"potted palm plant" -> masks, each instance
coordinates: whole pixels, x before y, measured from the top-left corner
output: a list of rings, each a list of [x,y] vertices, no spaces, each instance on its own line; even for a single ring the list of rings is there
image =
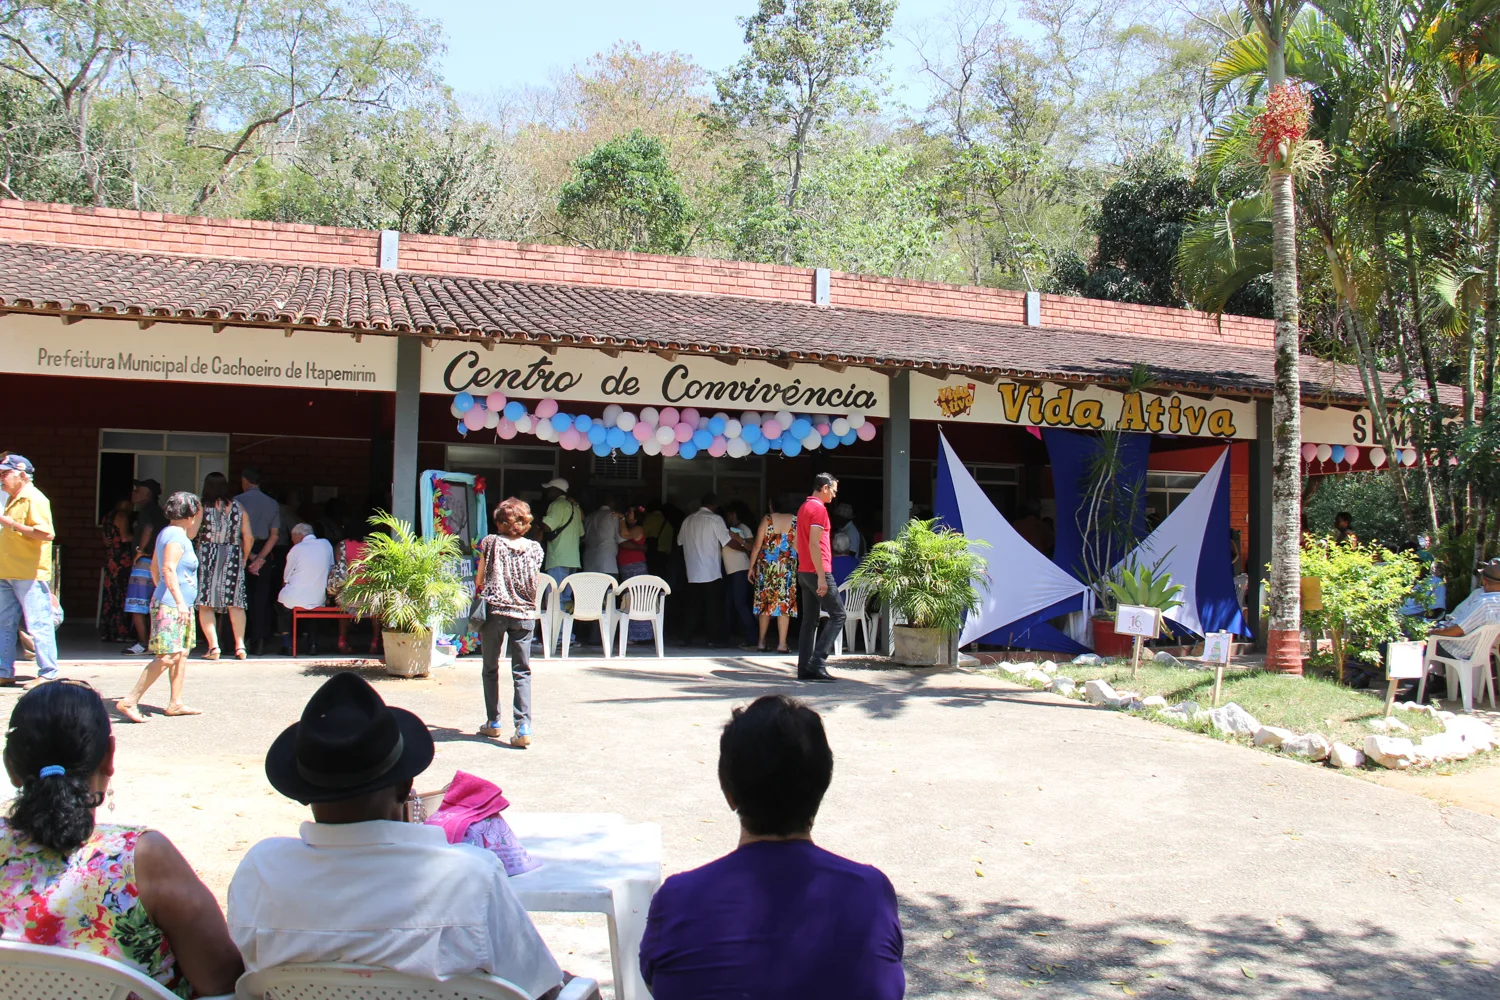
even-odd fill
[[[878,543],[850,577],[852,587],[868,587],[884,604],[892,608],[900,623],[894,629],[893,660],[908,666],[949,666],[957,663],[957,639],[966,614],[978,609],[980,602],[979,584],[988,580],[985,559],[973,550],[988,543],[970,539],[958,532],[936,528],[936,520],[910,520],[895,539]]]
[[[430,671],[438,626],[464,613],[471,597],[458,572],[460,553],[458,536],[444,535],[428,538],[416,536],[410,523],[382,511],[369,520],[379,530],[367,539],[363,556],[351,564],[342,595],[343,604],[359,618],[372,617],[381,624],[387,673],[403,677],[426,676]]]

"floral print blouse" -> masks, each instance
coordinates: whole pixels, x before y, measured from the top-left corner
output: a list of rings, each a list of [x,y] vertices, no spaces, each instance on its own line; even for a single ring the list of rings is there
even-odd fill
[[[9,940],[81,950],[119,962],[147,975],[181,997],[189,997],[189,984],[178,968],[168,940],[140,904],[135,879],[135,847],[143,829],[98,825],[86,843],[68,857],[31,841],[0,819],[0,933]]]

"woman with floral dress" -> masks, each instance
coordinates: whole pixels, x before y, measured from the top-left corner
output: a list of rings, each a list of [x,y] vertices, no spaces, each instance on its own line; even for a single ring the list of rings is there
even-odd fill
[[[99,626],[101,638],[107,642],[129,642],[133,639],[132,625],[125,611],[125,602],[134,554],[133,509],[129,499],[122,499],[103,519],[100,526],[105,556],[103,588]]]
[[[205,477],[201,501],[203,512],[202,523],[195,542],[199,563],[197,610],[199,624],[209,647],[204,659],[215,660],[221,657],[217,629],[217,615],[227,611],[235,641],[235,659],[247,659],[244,642],[247,593],[245,566],[253,545],[253,536],[250,523],[238,501],[234,499],[225,475],[215,472]]]
[[[760,523],[751,554],[750,572],[754,595],[753,608],[759,620],[759,652],[767,652],[766,639],[771,619],[776,617],[778,633],[777,653],[789,653],[787,638],[791,618],[797,615],[796,577],[797,555],[794,546],[796,523],[796,515],[786,512],[786,502],[772,499],[772,509]]]
[[[115,769],[109,717],[100,696],[86,683],[66,680],[44,683],[22,695],[11,713],[4,753],[6,772],[18,791],[6,818],[0,820],[0,935],[8,940],[77,950],[110,959],[146,975],[179,996],[231,994],[244,966],[215,898],[168,839],[153,829],[96,825],[95,816]]]

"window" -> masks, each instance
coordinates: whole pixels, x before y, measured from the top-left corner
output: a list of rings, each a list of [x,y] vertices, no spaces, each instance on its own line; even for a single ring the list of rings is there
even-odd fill
[[[1014,521],[1022,513],[1022,467],[1018,465],[978,464],[967,464],[966,467],[981,489],[1000,512],[1009,520]]]
[[[486,445],[447,445],[444,465],[447,471],[468,473],[486,479],[486,501],[491,508],[502,499],[513,496],[535,503],[540,500],[542,484],[556,476],[559,450],[550,446],[533,446]]]
[[[638,484],[642,482],[641,467],[641,453],[630,455],[617,451],[610,456],[593,455],[591,482],[610,483],[621,485]]]
[[[1148,472],[1146,487],[1146,513],[1149,527],[1154,529],[1171,513],[1176,510],[1203,478],[1204,473],[1162,472]]]
[[[200,492],[204,478],[212,472],[228,474],[229,435],[196,433],[105,429],[100,432],[101,490],[101,505],[128,491],[128,479],[153,479],[161,484],[163,498],[177,491]]]

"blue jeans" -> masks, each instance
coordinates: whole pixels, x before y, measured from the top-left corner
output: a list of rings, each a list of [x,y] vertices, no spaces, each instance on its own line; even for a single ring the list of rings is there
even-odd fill
[[[0,583],[0,678],[13,678],[17,651],[17,633],[23,619],[34,644],[39,676],[44,679],[54,679],[58,674],[54,611],[52,607],[50,587],[45,581],[4,579]]]

